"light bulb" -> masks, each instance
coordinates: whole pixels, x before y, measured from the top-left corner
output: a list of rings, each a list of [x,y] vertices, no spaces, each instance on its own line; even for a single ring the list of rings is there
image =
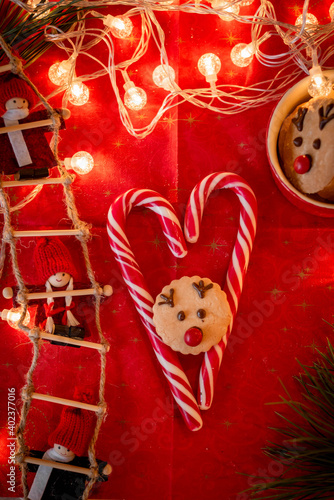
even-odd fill
[[[217,74],[221,68],[221,62],[218,56],[212,53],[206,53],[199,58],[198,64],[198,68],[201,74],[205,76],[207,82],[211,83],[217,81]]]
[[[50,68],[48,74],[50,81],[56,85],[60,86],[66,83],[68,79],[70,68],[71,68],[71,64],[69,60],[63,60],[62,62],[53,64]]]
[[[239,3],[232,3],[231,5],[231,2],[226,0],[213,0],[211,3],[213,9],[221,11],[221,13],[219,13],[219,17],[223,20],[228,22],[234,20],[233,16],[229,15],[234,14],[238,15],[240,10],[240,8]]]
[[[80,106],[83,105],[88,102],[89,98],[89,90],[87,86],[81,82],[80,81],[76,81],[71,84],[71,85],[68,90],[68,100],[74,105]]]
[[[125,106],[132,110],[140,110],[146,105],[147,101],[147,96],[144,90],[140,88],[135,86],[133,82],[129,81],[123,86],[126,91],[124,95],[124,102]]]
[[[118,38],[126,38],[130,36],[132,32],[133,28],[133,24],[131,20],[128,16],[116,16],[108,15],[103,19],[103,23],[110,28],[113,35]]]
[[[237,66],[242,67],[246,67],[252,62],[254,53],[255,53],[255,48],[253,43],[252,42],[249,44],[241,43],[234,46],[231,51],[230,56],[233,63]]]
[[[19,329],[18,326],[19,321],[22,315],[23,309],[20,307],[16,308],[13,308],[9,310],[5,309],[1,312],[1,318],[2,320],[6,320],[11,327],[15,329]],[[29,325],[31,318],[28,310],[27,310],[24,318],[22,324],[25,326],[29,326]]]
[[[306,17],[305,29],[309,29],[310,26],[317,25],[319,24],[318,19],[312,14],[308,13],[307,12]],[[303,21],[303,15],[301,14],[302,15],[298,16],[295,22],[295,26],[299,26],[302,25]]]
[[[309,94],[313,97],[325,96],[329,95],[332,89],[332,83],[322,72],[320,66],[314,66],[309,72],[311,77],[310,82],[308,89]]]
[[[88,174],[93,168],[94,166],[94,160],[92,156],[88,152],[84,151],[80,151],[76,153],[75,153],[70,160],[70,168],[72,168],[77,174],[82,175]],[[65,160],[65,166],[69,169],[68,165],[67,158]]]
[[[167,91],[172,91],[174,90],[172,84],[170,82],[175,80],[175,73],[174,69],[170,66],[164,65],[158,65],[154,70],[152,75],[153,81],[157,86],[162,88],[166,90]]]
[[[334,13],[334,2],[333,2],[330,7],[329,10],[329,14],[331,21],[333,21]]]

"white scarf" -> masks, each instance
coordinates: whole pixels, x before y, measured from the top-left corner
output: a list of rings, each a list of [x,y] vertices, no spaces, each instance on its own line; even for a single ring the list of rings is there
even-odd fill
[[[40,465],[38,469],[31,488],[28,495],[29,500],[41,500],[53,469],[54,468],[44,465]],[[70,456],[65,457],[60,455],[52,448],[45,452],[42,458],[46,460],[49,460],[66,463],[72,461],[74,457]]]
[[[75,326],[79,325],[79,323],[74,316],[70,309],[66,311],[67,317],[67,326]],[[45,330],[49,333],[53,333],[54,329],[54,321],[52,316],[49,316],[46,321]],[[70,307],[72,300],[72,296],[65,296],[65,303],[66,307]],[[53,291],[51,284],[47,279],[45,286],[48,293]],[[73,278],[71,277],[68,285],[66,290],[73,290]],[[54,304],[54,297],[47,297],[47,305]]]
[[[15,155],[16,159],[18,163],[19,167],[21,167],[32,164],[32,160],[25,141],[21,130],[16,130],[18,131],[8,132],[8,136]],[[20,120],[25,118],[29,115],[29,111],[28,107],[23,109],[15,109],[7,110],[2,117],[6,126],[18,125]]]

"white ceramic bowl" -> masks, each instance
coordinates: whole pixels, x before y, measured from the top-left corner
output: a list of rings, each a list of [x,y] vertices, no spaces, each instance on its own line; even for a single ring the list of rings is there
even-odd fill
[[[268,126],[267,131],[266,144],[267,154],[273,176],[278,187],[285,197],[297,207],[312,214],[327,217],[334,217],[334,203],[323,202],[315,200],[300,192],[289,182],[281,168],[278,157],[278,137],[281,126],[285,118],[300,104],[310,99],[308,92],[310,77],[306,77],[291,88],[282,98],[277,105],[272,114]],[[334,70],[324,71],[324,74],[334,82]]]

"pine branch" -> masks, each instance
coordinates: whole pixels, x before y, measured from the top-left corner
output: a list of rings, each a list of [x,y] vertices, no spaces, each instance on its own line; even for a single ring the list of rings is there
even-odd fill
[[[44,29],[47,25],[51,25],[59,27],[63,31],[67,31],[73,27],[80,17],[80,13],[89,8],[89,6],[84,7],[75,5],[82,0],[74,0],[64,5],[58,5],[54,3],[45,4],[45,8],[31,14],[10,0],[0,0],[0,32],[6,42],[25,62],[25,67],[29,66],[48,50],[53,44],[45,40]],[[6,59],[5,54],[0,53],[0,64],[3,64]]]
[[[252,476],[253,486],[248,490],[251,500],[316,500],[334,498],[334,350],[328,339],[328,345],[326,353],[318,351],[319,357],[311,367],[299,363],[302,373],[298,376],[294,377],[301,389],[301,401],[294,401],[283,385],[287,397],[281,396],[281,401],[274,404],[282,404],[291,409],[296,415],[296,422],[280,413],[275,412],[285,423],[285,427],[272,429],[279,433],[283,438],[283,442],[279,444],[270,442],[264,450],[265,455],[281,465],[283,472],[279,477],[268,482],[268,477]]]

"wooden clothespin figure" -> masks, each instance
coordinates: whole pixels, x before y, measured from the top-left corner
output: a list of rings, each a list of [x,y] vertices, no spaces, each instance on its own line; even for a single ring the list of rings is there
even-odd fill
[[[31,450],[30,456],[36,458],[43,458],[43,460],[54,461],[85,468],[89,468],[89,460],[85,455],[88,449],[88,445],[92,434],[92,415],[90,411],[71,407],[64,407],[62,411],[59,423],[55,430],[49,435],[48,442],[51,447],[44,453],[41,451]],[[33,464],[28,463],[28,469],[33,472],[37,472],[28,495],[29,500],[47,500],[65,498],[73,500],[81,498],[88,480],[87,476],[78,473],[54,468],[42,465],[37,466]],[[107,481],[112,469],[109,463],[97,460],[98,466],[98,482]]]
[[[42,126],[44,120],[49,119],[50,115],[46,109],[39,111],[29,112],[36,103],[36,95],[27,82],[16,75],[10,74],[3,77],[0,81],[0,169],[5,176],[13,174],[17,180],[49,177],[49,169],[58,164],[44,134],[51,131],[50,126]],[[60,128],[65,128],[64,119],[70,118],[70,111],[66,109],[59,109],[58,112],[61,116]],[[20,125],[31,127],[20,131]],[[42,123],[37,125],[38,121]],[[4,132],[9,127],[8,131]]]

